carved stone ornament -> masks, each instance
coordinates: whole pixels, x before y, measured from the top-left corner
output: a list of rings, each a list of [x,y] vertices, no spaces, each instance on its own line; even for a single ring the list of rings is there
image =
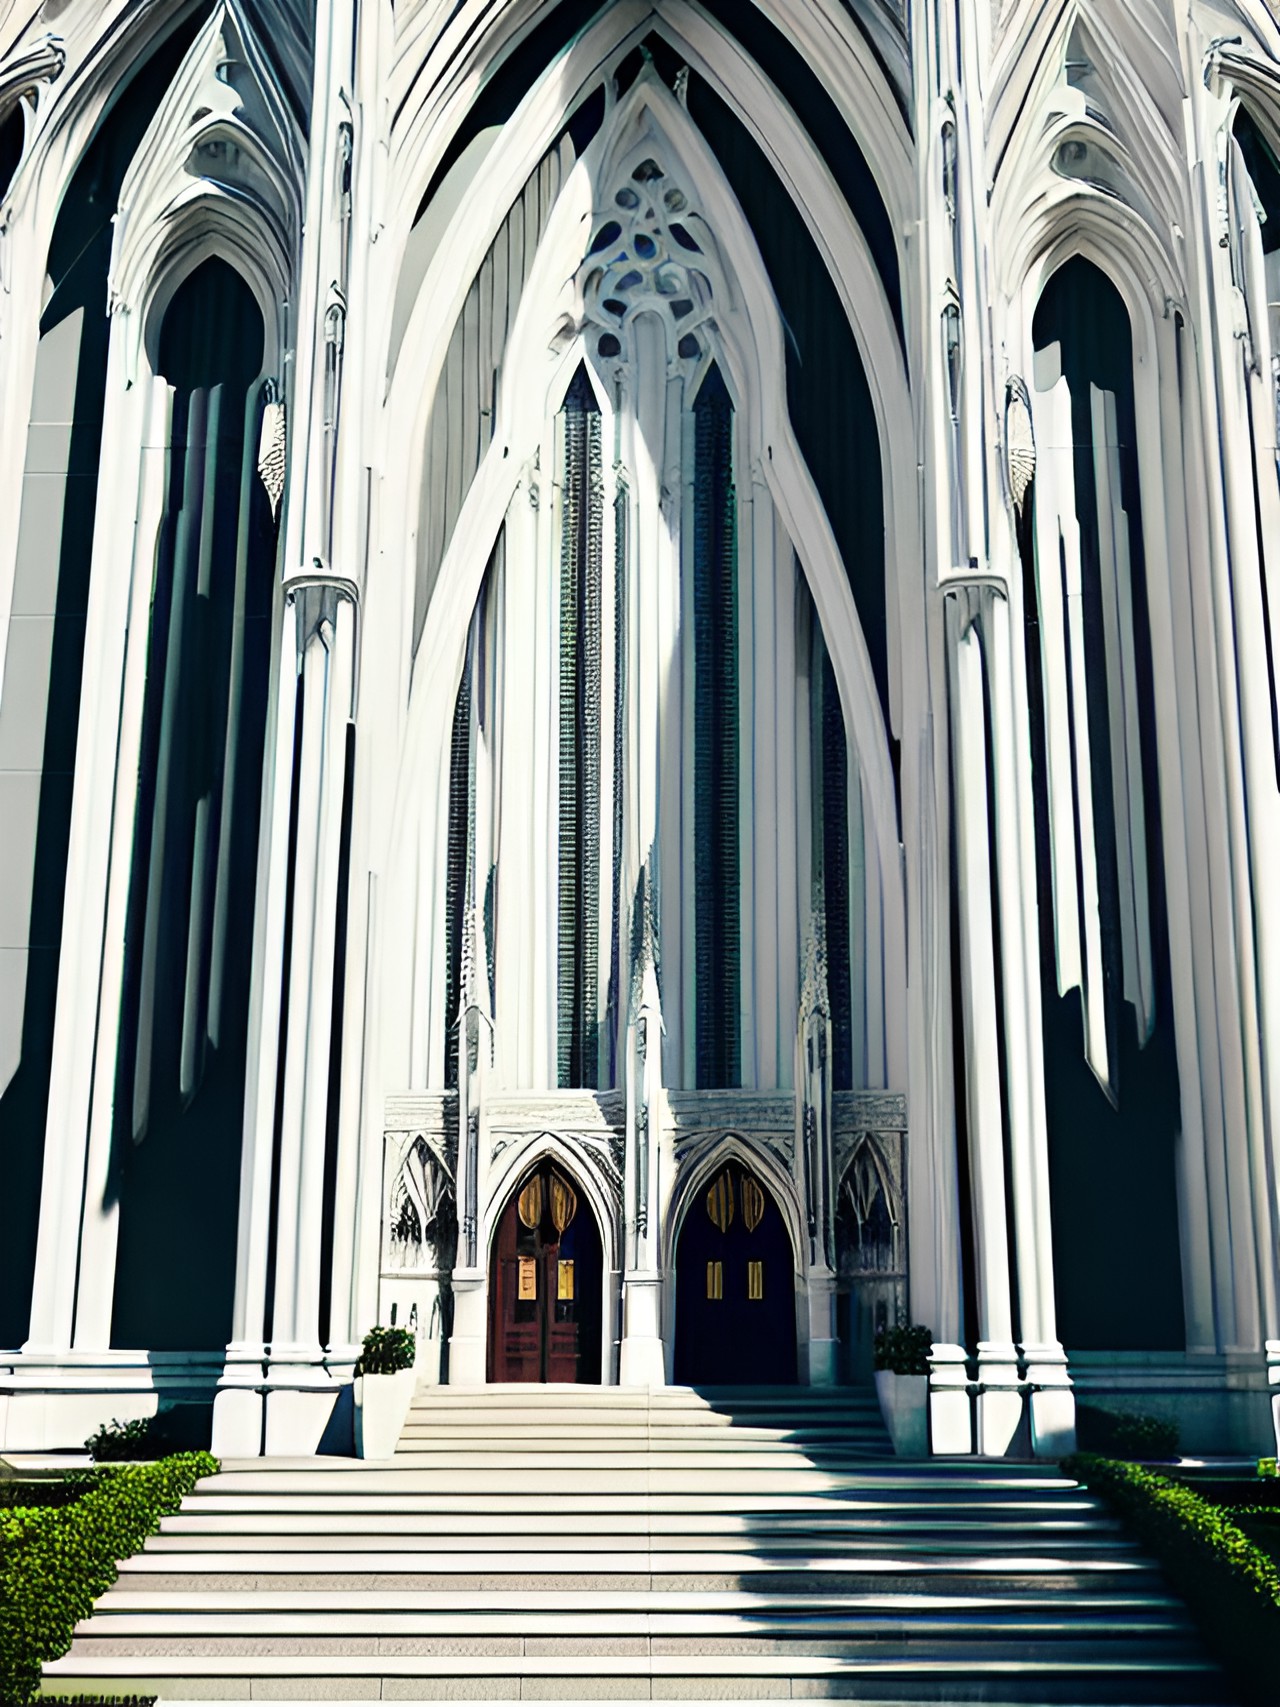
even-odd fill
[[[1029,394],[1025,383],[1019,375],[1008,380],[1006,390],[1004,443],[1006,487],[1016,514],[1021,517],[1026,496],[1035,474],[1036,450]]]
[[[650,145],[631,151],[597,210],[588,252],[575,280],[580,302],[580,328],[588,328],[588,345],[604,363],[632,358],[631,331],[640,313],[656,314],[665,331],[670,363],[692,369],[700,363],[708,346],[708,334],[701,329],[715,311],[708,233],[691,191],[666,157],[658,140],[651,135]]]
[[[267,395],[263,411],[257,467],[258,474],[269,500],[273,520],[277,518],[285,484],[287,443],[285,403],[279,398],[276,382],[270,379],[267,383]]]
[[[63,73],[67,61],[63,38],[50,31],[30,41],[18,43],[0,65],[0,118],[4,117],[15,102],[21,104],[24,121],[24,148],[30,141],[36,118],[44,93]],[[0,185],[0,196],[8,186]]]
[[[440,1155],[421,1134],[413,1138],[392,1175],[385,1218],[387,1267],[402,1269],[438,1268],[446,1264],[454,1235],[452,1216],[453,1181]]]
[[[110,274],[111,308],[136,309],[164,255],[171,262],[187,247],[207,247],[211,237],[219,238],[247,270],[263,278],[279,303],[288,298],[301,235],[305,163],[296,121],[267,54],[239,0],[221,0],[197,36],[154,117],[121,188]]]
[[[907,1105],[904,1093],[885,1091],[843,1091],[835,1093],[833,1126],[838,1130],[881,1131],[907,1132]]]

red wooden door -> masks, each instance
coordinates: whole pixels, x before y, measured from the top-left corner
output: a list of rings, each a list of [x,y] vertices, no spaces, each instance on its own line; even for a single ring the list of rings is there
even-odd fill
[[[600,1376],[602,1255],[599,1236],[591,1213],[566,1175],[547,1160],[522,1180],[503,1212],[494,1240],[490,1280],[488,1379],[495,1382],[595,1382]]]

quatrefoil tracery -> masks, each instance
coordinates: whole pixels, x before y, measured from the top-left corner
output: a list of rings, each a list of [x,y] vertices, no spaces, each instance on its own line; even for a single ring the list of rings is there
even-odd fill
[[[685,192],[652,156],[646,156],[614,192],[609,206],[597,224],[580,276],[584,318],[594,330],[594,350],[606,361],[626,360],[633,352],[629,335],[637,317],[646,311],[657,315],[666,329],[670,360],[694,366],[701,360],[708,340],[701,329],[713,311],[713,290],[703,264],[704,244],[691,227],[696,218]]]

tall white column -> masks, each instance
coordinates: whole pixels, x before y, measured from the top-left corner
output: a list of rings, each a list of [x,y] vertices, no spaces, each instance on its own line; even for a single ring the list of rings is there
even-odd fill
[[[283,595],[277,600],[272,690],[265,748],[261,838],[265,871],[260,877],[260,897],[256,912],[247,1055],[246,1089],[232,1337],[214,1406],[214,1447],[227,1456],[253,1456],[261,1451],[263,1428],[263,1380],[267,1346],[267,1307],[279,1039],[284,985],[285,922],[299,668],[296,615]]]
[[[663,1385],[666,1380],[667,1350],[662,1337],[662,1274],[659,1217],[659,1164],[664,1096],[662,1073],[663,1022],[654,963],[655,932],[650,899],[651,867],[642,876],[643,889],[635,904],[644,910],[639,929],[640,961],[631,969],[632,989],[625,1069],[625,1211],[623,1295],[623,1335],[620,1348],[619,1381],[622,1385]]]
[[[1029,733],[1026,718],[1015,715],[1015,684],[1023,673],[1016,669],[1009,601],[1001,592],[991,591],[985,605],[986,659],[989,683],[995,831],[1009,1137],[1009,1158],[1019,1330],[1027,1387],[1032,1450],[1038,1456],[1059,1457],[1075,1448],[1074,1405],[1064,1352],[1056,1334],[1040,982],[1036,928],[1037,879],[1031,794]]]
[[[967,1120],[977,1277],[978,1355],[977,1447],[982,1455],[1002,1456],[1014,1446],[1022,1415],[1017,1354],[1013,1338],[1012,1293],[1009,1267],[999,1037],[990,856],[991,828],[987,761],[986,694],[983,648],[972,605],[992,596],[976,591],[949,595],[957,886],[965,1040]]]

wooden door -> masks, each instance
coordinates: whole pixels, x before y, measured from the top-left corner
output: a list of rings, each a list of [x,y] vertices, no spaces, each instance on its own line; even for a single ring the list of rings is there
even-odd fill
[[[734,1161],[722,1169],[686,1213],[677,1248],[675,1379],[680,1384],[714,1386],[785,1384],[797,1380],[793,1251],[781,1213],[769,1192],[750,1171]]]
[[[581,1200],[580,1193],[565,1172],[546,1159],[520,1182],[502,1215],[494,1240],[490,1280],[488,1379],[495,1382],[597,1382],[600,1377],[602,1259],[600,1239],[590,1210]]]

